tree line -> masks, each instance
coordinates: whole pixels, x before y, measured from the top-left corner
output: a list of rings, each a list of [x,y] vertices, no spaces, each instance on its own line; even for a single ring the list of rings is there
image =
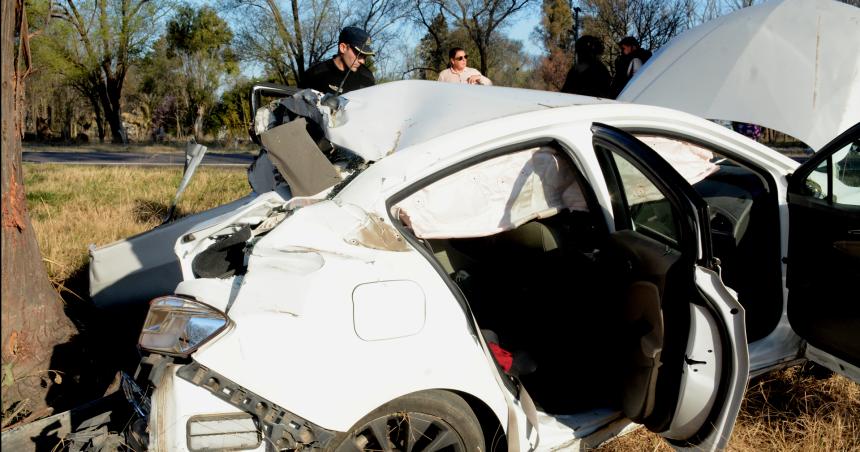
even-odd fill
[[[751,0],[596,0],[221,0],[211,5],[195,5],[167,0],[30,0],[26,14],[34,36],[30,43],[33,69],[26,90],[25,139],[69,142],[94,140],[115,142],[205,139],[236,142],[244,139],[251,116],[246,100],[249,87],[257,80],[297,85],[309,67],[334,55],[339,29],[353,24],[368,30],[379,53],[367,63],[381,82],[406,78],[435,79],[447,65],[449,47],[465,47],[471,64],[500,85],[558,91],[573,60],[573,42],[577,33],[596,35],[605,41],[607,64],[619,53],[615,43],[626,35],[636,36],[646,49],[656,50],[680,32],[703,21],[749,4]],[[530,37],[542,47],[538,57],[525,53],[522,43],[507,36],[512,23],[538,11],[542,19]],[[421,36],[414,48],[409,48],[408,36]],[[574,11],[580,20],[574,28]]]

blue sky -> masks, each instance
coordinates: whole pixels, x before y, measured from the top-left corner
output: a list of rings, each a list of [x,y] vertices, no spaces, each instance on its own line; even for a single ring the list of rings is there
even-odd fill
[[[539,25],[540,21],[540,8],[533,6],[516,17],[516,22],[513,23],[508,30],[509,37],[522,42],[524,51],[532,55],[538,55],[542,50],[531,40],[531,34],[535,27]]]

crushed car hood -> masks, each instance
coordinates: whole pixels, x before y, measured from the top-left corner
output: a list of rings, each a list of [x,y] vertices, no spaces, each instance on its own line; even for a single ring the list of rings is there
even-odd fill
[[[628,85],[617,99],[621,101],[663,106],[688,112],[708,119],[731,120],[757,124],[792,135],[816,150],[860,120],[860,8],[829,0],[786,0],[763,3],[713,20],[679,35],[658,52]]]

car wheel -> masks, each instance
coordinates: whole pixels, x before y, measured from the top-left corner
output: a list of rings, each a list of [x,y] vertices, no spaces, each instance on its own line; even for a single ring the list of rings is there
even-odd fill
[[[350,431],[346,433],[337,448],[337,452],[360,451],[401,451],[405,452],[430,451],[448,451],[463,452],[484,450],[484,438],[480,424],[475,414],[463,398],[447,391],[431,390],[408,395],[385,404],[358,421]]]

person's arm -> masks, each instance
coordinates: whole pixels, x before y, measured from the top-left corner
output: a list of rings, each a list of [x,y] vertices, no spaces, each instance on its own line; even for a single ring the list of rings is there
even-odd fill
[[[471,69],[469,76],[469,81],[472,83],[482,85],[492,85],[492,81],[488,78],[480,73],[481,72],[475,69]]]

